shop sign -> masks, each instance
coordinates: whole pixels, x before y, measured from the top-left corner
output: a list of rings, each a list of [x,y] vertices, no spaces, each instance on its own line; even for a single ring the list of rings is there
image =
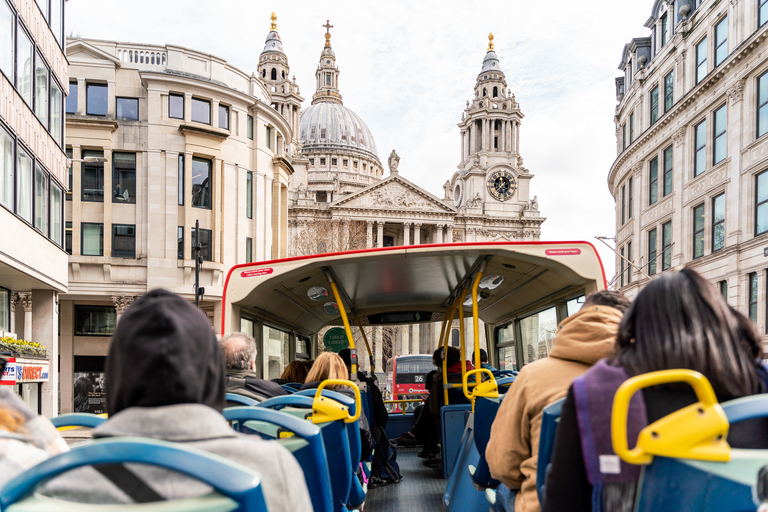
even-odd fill
[[[7,363],[3,371],[2,376],[0,379],[0,385],[16,385],[16,362],[15,358],[7,358]]]
[[[16,383],[29,382],[46,382],[49,378],[49,366],[48,361],[27,360],[23,359],[16,359]]]

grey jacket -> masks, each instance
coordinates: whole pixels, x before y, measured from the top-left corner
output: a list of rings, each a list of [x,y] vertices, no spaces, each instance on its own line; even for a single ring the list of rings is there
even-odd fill
[[[167,406],[147,408],[134,407],[123,410],[93,431],[94,438],[125,436],[138,436],[177,442],[214,453],[254,469],[262,475],[262,486],[268,509],[272,512],[311,511],[312,507],[302,470],[293,456],[276,442],[263,440],[256,436],[241,435],[231,429],[222,415],[210,407],[199,404],[179,404]],[[74,502],[108,504],[133,502],[126,494],[90,466],[64,474],[44,486],[42,494]],[[210,487],[186,476],[168,470],[142,465],[127,464],[129,468],[161,495],[170,499],[175,499],[199,496],[211,491]]]

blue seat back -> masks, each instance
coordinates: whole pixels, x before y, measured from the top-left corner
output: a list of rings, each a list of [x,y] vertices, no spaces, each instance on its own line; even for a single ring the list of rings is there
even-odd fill
[[[536,485],[539,502],[543,504],[546,473],[551,461],[557,428],[563,404],[565,400],[564,398],[547,405],[543,410],[539,442],[539,446],[537,468],[537,480]]]
[[[293,394],[297,392],[298,390],[296,387],[285,384],[286,385],[281,385],[282,389],[283,389],[290,394]]]
[[[320,428],[308,422],[287,414],[261,407],[236,407],[223,410],[223,414],[228,421],[236,421],[243,423],[250,421],[256,421],[269,423],[292,434],[297,437],[307,441],[307,445],[292,452],[299,463],[304,473],[304,477],[312,499],[313,509],[317,512],[329,512],[333,510],[331,490],[331,482],[325,447],[322,437]]]
[[[516,377],[516,372],[507,372],[510,373],[515,373],[515,375],[510,376],[497,379],[497,383],[498,389],[499,394],[504,394],[508,391],[510,386],[514,381]]]
[[[259,403],[258,401],[252,398],[242,395],[235,393],[226,393],[225,397],[228,404],[246,406],[253,406]]]
[[[287,383],[282,386],[284,386],[292,388],[297,391],[301,389],[303,386],[303,384],[301,383]]]
[[[87,413],[69,413],[51,419],[51,421],[55,427],[59,428],[64,427],[83,427],[94,428],[100,425],[106,421],[106,418],[98,415]]]
[[[484,493],[478,491],[474,486],[468,467],[478,464],[479,456],[474,441],[474,414],[469,414],[462,436],[459,449],[456,457],[455,468],[451,474],[443,498],[443,504],[446,512],[483,511],[488,510],[488,504]]]
[[[503,396],[494,398],[480,397],[476,399],[475,403],[474,426],[474,439],[475,447],[479,455],[475,471],[472,477],[472,481],[481,488],[494,487],[498,486],[498,481],[491,477],[490,472],[485,456],[485,451],[490,438],[491,428],[494,420],[502,401]]]
[[[443,464],[444,478],[449,478],[453,471],[461,447],[461,443],[466,423],[471,412],[471,404],[459,404],[457,405],[450,405],[441,407],[440,411],[441,433],[441,447]]]
[[[249,468],[211,453],[186,446],[159,440],[127,437],[115,439],[104,439],[75,447],[71,450],[48,459],[22,473],[6,484],[0,491],[0,509],[5,510],[10,506],[33,493],[36,488],[58,475],[79,467],[98,464],[139,463],[170,469],[202,481],[238,504],[237,511],[267,511],[261,485],[261,476]]]

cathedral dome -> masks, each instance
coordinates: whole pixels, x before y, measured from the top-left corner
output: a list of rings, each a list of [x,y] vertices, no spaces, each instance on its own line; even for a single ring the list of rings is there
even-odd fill
[[[356,113],[339,103],[322,101],[318,102],[301,112],[299,136],[304,150],[326,149],[331,151],[342,149],[361,151],[378,160],[376,144],[367,125]]]

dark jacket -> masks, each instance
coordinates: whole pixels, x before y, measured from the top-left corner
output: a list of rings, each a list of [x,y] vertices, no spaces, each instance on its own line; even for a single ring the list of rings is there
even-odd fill
[[[281,385],[274,382],[258,378],[255,372],[248,370],[238,370],[228,369],[226,380],[226,392],[243,395],[258,401],[262,401],[275,396],[287,395],[288,393]]]

